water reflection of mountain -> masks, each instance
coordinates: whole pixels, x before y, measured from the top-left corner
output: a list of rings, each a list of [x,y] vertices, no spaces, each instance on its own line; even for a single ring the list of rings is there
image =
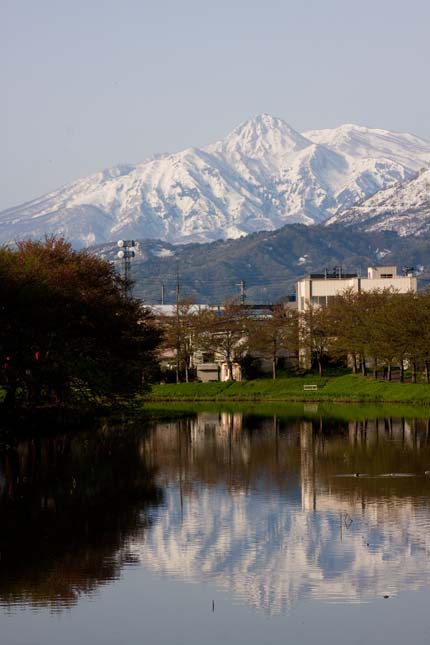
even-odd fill
[[[143,534],[151,522],[153,509],[162,499],[161,489],[154,483],[154,468],[145,464],[138,450],[140,439],[132,433],[119,433],[105,429],[73,436],[56,436],[48,439],[23,442],[19,446],[0,457],[0,604],[46,606],[56,610],[75,604],[81,594],[91,594],[102,585],[118,578],[123,567],[134,562],[136,558],[129,548],[130,536]]]
[[[270,613],[280,612],[308,597],[340,601],[362,601],[385,593],[394,594],[406,589],[416,589],[428,582],[430,571],[430,480],[424,474],[430,463],[428,423],[389,419],[365,423],[335,424],[322,421],[286,424],[280,418],[257,422],[241,415],[200,415],[198,419],[158,426],[142,449],[157,456],[163,484],[167,486],[167,504],[146,536],[145,544],[135,540],[132,550],[148,569],[193,581],[212,580],[236,596]],[[412,477],[396,477],[396,472],[416,474]]]
[[[153,423],[148,431],[107,429],[22,443],[0,456],[0,605],[27,604],[57,609],[73,605],[82,594],[92,594],[102,585],[116,580],[127,565],[140,564],[149,570],[191,581],[211,580],[235,597],[271,614],[310,598],[359,602],[377,595],[418,588],[428,582],[430,571],[430,477],[423,474],[430,469],[429,422],[386,419],[360,423],[326,419],[296,420],[237,414],[202,414],[170,423]],[[395,477],[395,473],[411,473],[412,477]]]

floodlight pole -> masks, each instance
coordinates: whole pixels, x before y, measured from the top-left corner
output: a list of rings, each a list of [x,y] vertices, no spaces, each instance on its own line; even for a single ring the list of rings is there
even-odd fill
[[[119,240],[117,244],[120,249],[117,254],[117,256],[122,262],[122,268],[124,287],[124,296],[128,298],[131,294],[131,258],[135,257],[135,252],[131,249],[136,246],[135,241],[133,240]]]

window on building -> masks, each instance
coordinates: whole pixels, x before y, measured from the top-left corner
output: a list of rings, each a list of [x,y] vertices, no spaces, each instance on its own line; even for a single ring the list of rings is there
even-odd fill
[[[311,302],[312,304],[316,304],[320,306],[325,306],[327,303],[327,297],[325,296],[312,296],[311,298]]]

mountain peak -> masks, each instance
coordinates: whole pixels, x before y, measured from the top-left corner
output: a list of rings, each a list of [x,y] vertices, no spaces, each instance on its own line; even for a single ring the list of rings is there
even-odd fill
[[[215,144],[215,148],[224,154],[260,159],[269,156],[279,158],[302,149],[310,145],[308,140],[283,120],[265,113],[261,113],[245,121],[238,126],[223,140]]]
[[[267,113],[260,113],[246,120],[237,126],[232,132],[239,132],[250,129],[261,134],[265,134],[272,130],[278,130],[282,132],[286,131],[298,134],[286,121],[278,117],[273,116]]]

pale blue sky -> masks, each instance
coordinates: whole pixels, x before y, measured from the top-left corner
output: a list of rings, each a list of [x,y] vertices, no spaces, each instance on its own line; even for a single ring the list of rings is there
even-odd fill
[[[296,130],[330,127],[349,122],[414,133],[430,140],[430,2],[426,0],[283,0],[247,1],[167,0],[0,0],[0,83],[3,99],[0,103],[0,209],[32,199],[71,180],[121,162],[137,162],[154,153],[204,145],[224,136],[240,122],[261,111],[285,118]]]

